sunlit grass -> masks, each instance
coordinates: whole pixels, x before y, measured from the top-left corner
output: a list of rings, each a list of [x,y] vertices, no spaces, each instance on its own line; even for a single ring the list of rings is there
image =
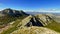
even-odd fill
[[[0,34],[9,34],[14,31],[18,29],[17,25],[21,22],[21,20],[25,18],[27,16],[23,16],[21,17],[17,20],[11,25],[13,27],[9,27],[6,31],[4,31]],[[20,20],[20,18],[21,18],[21,19]]]
[[[53,23],[48,24],[46,27],[56,31],[59,32],[60,32],[60,23],[58,23],[54,21],[51,22]]]

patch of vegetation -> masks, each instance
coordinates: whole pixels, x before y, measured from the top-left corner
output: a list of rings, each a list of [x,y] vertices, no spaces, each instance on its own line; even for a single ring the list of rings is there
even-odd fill
[[[21,22],[21,20],[25,18],[27,16],[22,16],[21,19],[16,20],[12,25],[12,27],[10,27],[5,31],[4,31],[0,34],[9,34],[14,31],[18,29],[17,25]]]
[[[10,27],[12,28],[8,28],[5,32],[4,30],[1,34],[8,34],[12,32],[18,28],[16,27]]]
[[[60,32],[60,23],[58,23],[54,21],[51,22],[53,23],[48,24],[46,27],[56,31],[59,32]]]
[[[26,15],[16,17],[14,16],[7,15],[5,16],[0,18],[0,25],[7,24],[18,19],[23,19],[21,18],[26,17]]]
[[[11,33],[11,34],[53,34],[51,33],[55,34],[59,34],[58,33],[51,30],[47,28],[43,27],[31,26],[33,27],[24,27],[20,28],[17,30]],[[48,32],[49,33],[47,33],[47,32]]]

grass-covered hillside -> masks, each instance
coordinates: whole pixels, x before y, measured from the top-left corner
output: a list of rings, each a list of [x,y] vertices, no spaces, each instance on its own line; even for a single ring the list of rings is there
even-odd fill
[[[60,32],[60,22],[59,21],[60,17],[56,16],[52,14],[46,14],[49,15],[52,19],[52,23],[48,24],[46,27],[56,31],[59,32]]]
[[[60,23],[56,22],[57,21],[52,21],[52,23],[48,24],[46,27],[56,31],[59,32],[60,32]]]
[[[27,14],[21,10],[22,11],[14,10],[13,10],[9,8],[7,9],[3,9],[5,10],[0,11],[0,14],[4,16],[0,16],[0,28],[2,28],[6,26],[10,23],[17,20],[17,19],[21,19],[27,17],[29,15]]]
[[[23,27],[11,33],[12,34],[59,34],[59,33],[49,29],[44,27],[39,27],[33,26],[31,27]]]

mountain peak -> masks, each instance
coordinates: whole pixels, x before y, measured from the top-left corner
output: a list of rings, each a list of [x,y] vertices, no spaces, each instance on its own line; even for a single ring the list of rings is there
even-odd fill
[[[11,10],[11,8],[6,8],[7,10]]]
[[[8,10],[12,8],[6,8]]]
[[[14,10],[10,8],[5,8],[7,9],[2,10],[0,13],[6,15],[6,14],[14,16],[18,16],[27,15],[29,14],[27,14],[22,10],[18,11],[20,10]]]

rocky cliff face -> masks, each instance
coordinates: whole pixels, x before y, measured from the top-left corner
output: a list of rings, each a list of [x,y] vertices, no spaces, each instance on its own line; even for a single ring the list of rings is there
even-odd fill
[[[22,24],[23,25],[24,23],[24,26],[30,27],[31,26],[45,26],[49,24],[50,23],[52,23],[52,18],[51,18],[47,15],[40,14],[38,15],[33,16],[31,15],[26,18],[22,20],[20,24]]]
[[[35,16],[32,16],[31,20],[30,18],[30,21],[25,25],[29,27],[30,26],[42,26],[44,25],[40,22],[42,21],[39,21]]]
[[[54,20],[48,15],[42,14],[37,14],[39,15],[35,15],[38,20],[42,22],[43,25],[48,25],[46,24],[52,23],[50,22]]]

